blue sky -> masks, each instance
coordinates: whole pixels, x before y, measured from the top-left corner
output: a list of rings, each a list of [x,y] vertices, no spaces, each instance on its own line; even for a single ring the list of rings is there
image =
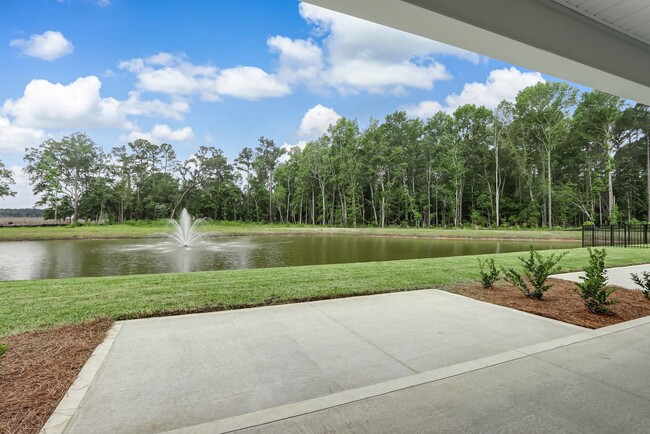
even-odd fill
[[[116,0],[3,0],[0,6],[0,159],[15,172],[17,197],[0,200],[0,207],[29,207],[35,203],[22,170],[24,148],[77,131],[85,132],[107,151],[137,138],[173,144],[180,159],[188,158],[201,144],[220,147],[231,160],[245,146],[254,147],[262,134],[285,146],[301,145],[323,133],[338,116],[357,119],[363,128],[371,117],[380,119],[399,108],[424,119],[439,110],[451,111],[463,103],[474,103],[494,107],[502,99],[512,99],[521,88],[549,77],[485,57],[292,0],[183,1],[179,0],[138,1]]]

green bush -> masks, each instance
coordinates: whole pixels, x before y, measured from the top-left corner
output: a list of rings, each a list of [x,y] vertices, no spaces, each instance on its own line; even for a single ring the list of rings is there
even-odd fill
[[[479,271],[481,277],[480,282],[484,288],[491,288],[495,282],[499,280],[499,276],[500,272],[496,268],[495,264],[494,259],[488,259],[484,261],[481,261],[480,258],[477,258],[479,265]],[[487,270],[485,269],[487,266]]]
[[[531,245],[528,259],[519,256],[519,258],[523,265],[523,276],[512,268],[508,269],[502,268],[504,275],[504,280],[513,285],[523,292],[524,295],[530,298],[539,300],[543,298],[543,293],[553,286],[545,283],[549,275],[557,272],[561,269],[555,265],[568,253],[557,254],[552,254],[547,257],[543,257],[540,253],[534,250]]]
[[[631,277],[632,281],[640,287],[646,299],[650,300],[650,272],[642,272],[640,277],[636,273],[631,273]]]
[[[619,301],[614,299],[610,300],[609,296],[617,289],[613,288],[605,288],[607,282],[607,278],[605,274],[605,261],[606,253],[605,249],[594,249],[588,248],[590,258],[588,266],[584,270],[586,275],[580,277],[583,283],[576,283],[578,292],[590,312],[597,314],[605,314],[610,312],[608,306],[616,303]]]

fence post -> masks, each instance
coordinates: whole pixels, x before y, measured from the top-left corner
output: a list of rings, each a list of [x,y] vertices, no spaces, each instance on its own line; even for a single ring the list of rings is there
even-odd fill
[[[592,226],[591,229],[592,241],[591,246],[594,247],[595,247],[595,226]]]
[[[624,231],[624,247],[627,248],[628,244],[628,225],[624,225],[623,227]]]
[[[647,222],[644,226],[644,233],[643,240],[643,244],[646,245],[648,244],[648,226]]]

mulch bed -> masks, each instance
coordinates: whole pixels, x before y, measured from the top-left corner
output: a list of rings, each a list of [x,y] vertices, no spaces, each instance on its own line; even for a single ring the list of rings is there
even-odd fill
[[[26,433],[38,433],[69,388],[85,363],[94,350],[103,340],[112,323],[111,319],[97,319],[86,323],[59,327],[43,331],[23,333],[0,339],[0,343],[7,344],[7,351],[0,359],[0,434]]]
[[[610,307],[611,315],[597,315],[588,311],[583,301],[575,290],[575,283],[557,279],[549,279],[548,282],[554,286],[545,293],[542,300],[534,300],[524,296],[522,292],[513,286],[506,283],[497,283],[494,288],[485,289],[478,283],[452,286],[449,291],[460,295],[554,319],[584,327],[594,329],[650,315],[650,300],[644,299],[643,292],[619,288],[609,297],[620,301]]]
[[[4,339],[0,339],[0,343],[9,345],[6,354],[0,357],[0,434],[38,433],[70,386],[93,351],[103,340],[113,320],[101,318],[87,323],[64,326],[42,331],[17,334]],[[611,315],[596,315],[589,312],[576,292],[574,283],[549,278],[554,287],[545,293],[542,300],[533,300],[524,296],[517,288],[505,283],[499,283],[490,289],[483,289],[479,283],[455,285],[446,290],[471,298],[594,329],[650,315],[650,301],[646,300],[641,292],[619,288],[611,297],[619,299],[619,303],[611,306]]]

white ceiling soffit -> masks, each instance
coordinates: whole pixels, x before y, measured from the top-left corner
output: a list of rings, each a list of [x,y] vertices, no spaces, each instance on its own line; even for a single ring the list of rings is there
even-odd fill
[[[558,3],[574,10],[613,29],[650,45],[650,0],[553,0]]]
[[[621,16],[632,4],[648,6],[649,0],[307,0],[312,4],[371,21],[465,49],[496,59],[511,63],[650,105],[650,45],[639,38],[645,32],[639,28],[649,25],[639,16],[647,10],[643,8],[626,18]],[[622,27],[629,27],[625,34],[621,28],[600,22],[605,18],[627,23]],[[575,9],[585,3],[585,12]],[[614,13],[616,7],[631,3]],[[633,38],[628,32],[635,32]]]

